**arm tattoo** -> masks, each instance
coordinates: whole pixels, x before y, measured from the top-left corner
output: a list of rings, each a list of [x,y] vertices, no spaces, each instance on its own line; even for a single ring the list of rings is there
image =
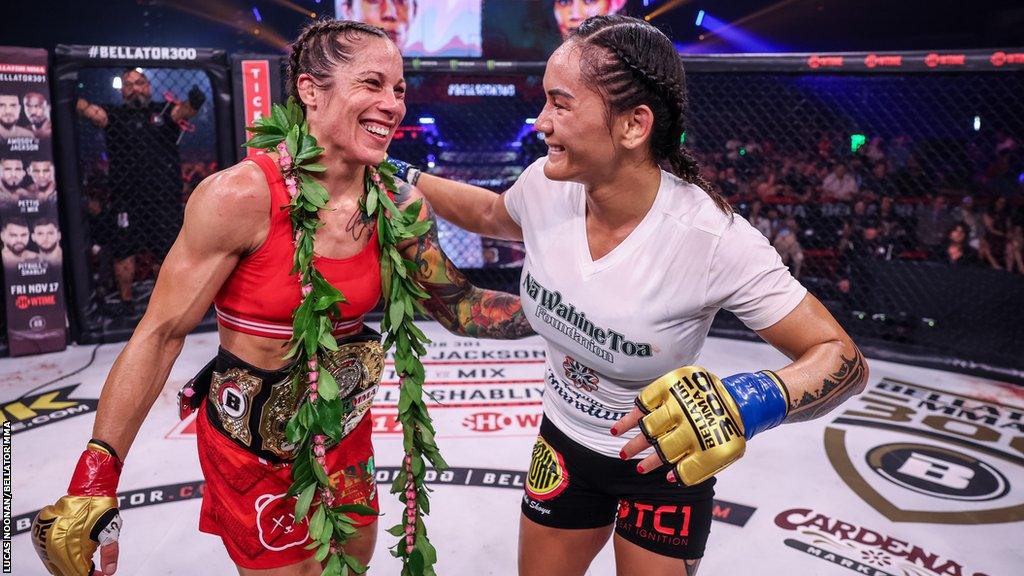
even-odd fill
[[[439,242],[434,214],[430,210],[429,217],[435,225],[417,241],[413,260],[417,267],[417,279],[430,297],[422,303],[427,311],[448,330],[457,334],[482,338],[507,339],[521,338],[534,333],[526,319],[518,296],[498,291],[484,290],[473,286],[444,253]]]
[[[838,369],[823,380],[820,389],[814,392],[806,392],[799,398],[794,398],[790,406],[787,422],[796,422],[814,419],[831,411],[857,392],[866,379],[866,364],[860,350],[855,348],[855,354],[850,358],[840,355],[841,363]]]

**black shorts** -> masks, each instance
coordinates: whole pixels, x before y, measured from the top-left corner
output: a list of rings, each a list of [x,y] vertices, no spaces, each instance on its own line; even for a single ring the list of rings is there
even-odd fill
[[[540,434],[534,446],[521,510],[527,518],[543,526],[567,529],[592,529],[616,523],[615,534],[645,549],[672,558],[697,559],[703,556],[711,525],[715,478],[690,488],[669,482],[664,478],[669,468],[665,465],[647,474],[639,474],[635,468],[639,460],[622,460],[595,452],[570,439],[545,417],[540,425]]]

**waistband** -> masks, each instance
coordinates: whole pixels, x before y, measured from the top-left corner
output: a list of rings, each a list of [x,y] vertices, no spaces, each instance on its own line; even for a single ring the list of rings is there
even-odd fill
[[[278,323],[255,319],[236,312],[228,312],[215,305],[216,316],[219,324],[230,329],[247,334],[276,339],[290,339],[293,334],[293,323]],[[363,326],[364,316],[353,319],[333,321],[332,334],[337,338],[359,333]]]
[[[290,376],[293,364],[277,370],[264,370],[251,365],[221,347],[209,373],[209,387],[204,410],[212,425],[239,446],[261,458],[277,463],[291,461],[294,457],[297,446],[287,441],[286,426],[306,397],[304,387],[295,387]],[[320,356],[320,363],[337,381],[342,407],[342,438],[350,433],[360,422],[370,408],[384,368],[384,355],[378,332],[364,326],[362,332],[338,339],[338,349]]]

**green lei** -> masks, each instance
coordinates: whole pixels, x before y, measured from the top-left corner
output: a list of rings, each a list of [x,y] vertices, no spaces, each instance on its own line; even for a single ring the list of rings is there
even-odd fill
[[[313,264],[315,232],[322,226],[318,212],[325,207],[329,193],[313,176],[326,170],[317,162],[324,150],[311,135],[301,107],[291,98],[286,106],[274,105],[270,116],[260,118],[246,129],[254,135],[244,146],[280,153],[278,164],[292,199],[288,207],[294,233],[295,247],[293,273],[298,273],[303,299],[293,314],[293,333],[287,358],[295,358],[291,382],[303,400],[286,427],[287,440],[297,446],[288,496],[296,496],[295,523],[308,519],[309,549],[316,549],[315,560],[326,561],[323,576],[336,576],[365,572],[366,567],[344,551],[345,542],[356,530],[347,514],[377,515],[372,509],[361,505],[336,505],[324,463],[325,443],[341,439],[343,417],[352,408],[341,400],[335,379],[318,361],[320,354],[339,349],[332,334],[332,319],[340,316],[339,304],[346,301],[342,293],[328,283]],[[381,326],[385,351],[395,345],[394,366],[400,376],[399,421],[402,425],[405,454],[402,470],[391,489],[406,506],[401,522],[387,531],[400,539],[390,552],[403,560],[402,576],[433,576],[437,553],[429,540],[422,516],[429,513],[428,490],[424,484],[425,458],[439,471],[447,467],[434,441],[434,429],[423,399],[424,369],[420,359],[429,340],[413,323],[415,311],[423,311],[420,301],[428,296],[413,278],[417,265],[401,256],[396,247],[403,240],[419,237],[430,229],[430,221],[417,221],[421,207],[420,200],[400,211],[387,192],[395,192],[395,167],[385,161],[366,170],[365,184],[366,196],[359,204],[366,218],[376,216],[381,258],[381,282],[385,306]]]

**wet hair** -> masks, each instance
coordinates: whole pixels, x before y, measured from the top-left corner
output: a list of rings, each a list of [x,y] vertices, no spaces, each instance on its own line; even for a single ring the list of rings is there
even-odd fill
[[[732,214],[731,205],[702,177],[697,161],[680,143],[685,127],[688,105],[682,62],[671,40],[651,24],[635,18],[617,14],[589,17],[567,40],[583,47],[595,46],[600,50],[581,50],[581,75],[585,83],[598,87],[611,114],[621,113],[640,105],[647,105],[653,112],[655,120],[652,127],[650,148],[653,159],[659,166],[665,165],[678,177],[702,188],[724,213]]]
[[[317,87],[326,89],[331,88],[333,72],[338,66],[352,61],[357,44],[367,36],[389,39],[382,29],[356,21],[324,19],[308,24],[292,44],[287,73],[290,95],[306,110],[298,93],[297,80],[302,73],[310,74]]]

